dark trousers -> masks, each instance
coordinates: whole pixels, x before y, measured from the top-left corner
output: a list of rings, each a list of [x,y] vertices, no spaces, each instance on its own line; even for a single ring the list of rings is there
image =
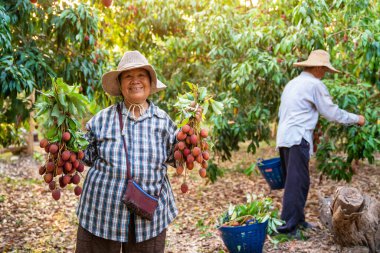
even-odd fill
[[[281,227],[281,232],[290,232],[295,230],[297,226],[305,221],[304,209],[308,195],[310,183],[309,172],[309,160],[310,156],[309,154],[310,144],[305,140],[303,138],[300,145],[295,145],[289,148],[281,147],[280,150],[281,166],[285,169],[286,175],[285,187],[282,206],[281,219],[285,220],[286,224]]]
[[[128,243],[123,243],[115,241],[105,239],[94,235],[88,231],[83,228],[79,225],[77,235],[76,253],[142,253],[164,253],[165,245],[166,233],[166,229],[157,236],[146,241],[138,243],[135,242],[135,229],[134,220],[132,216],[129,228]]]

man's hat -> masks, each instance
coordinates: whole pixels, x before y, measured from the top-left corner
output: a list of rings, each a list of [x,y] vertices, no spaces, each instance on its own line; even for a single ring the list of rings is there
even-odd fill
[[[305,61],[299,62],[292,64],[296,67],[308,67],[323,66],[327,67],[330,71],[331,72],[335,73],[339,73],[341,72],[337,70],[331,65],[330,61],[330,57],[328,53],[326,51],[322,50],[315,50],[311,52],[307,60]]]

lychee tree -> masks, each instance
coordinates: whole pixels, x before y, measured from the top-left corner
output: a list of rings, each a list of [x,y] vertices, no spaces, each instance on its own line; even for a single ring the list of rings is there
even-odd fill
[[[349,142],[337,142],[335,151],[320,153],[325,139],[321,138],[318,159],[329,161],[341,150],[345,166],[350,162],[345,157],[368,158],[379,149],[377,141],[368,148],[358,148],[361,140],[378,139],[378,129],[369,127],[378,125],[374,120],[378,114],[379,102],[380,75],[379,71],[380,39],[379,1],[370,0],[325,2],[312,0],[302,1],[260,1],[253,6],[250,2],[224,0],[220,1],[155,1],[151,0],[115,1],[107,7],[100,1],[81,1],[90,5],[75,3],[68,5],[69,1],[56,1],[50,7],[51,1],[38,0],[37,5],[32,5],[27,1],[18,0],[19,5],[4,4],[0,16],[5,21],[1,23],[0,50],[14,58],[20,43],[17,36],[25,36],[16,29],[24,31],[39,31],[35,38],[28,33],[27,42],[35,43],[40,55],[41,70],[48,65],[57,76],[62,76],[68,84],[81,83],[85,94],[92,96],[92,88],[100,89],[99,74],[116,66],[125,50],[140,50],[156,68],[159,78],[169,87],[164,91],[156,94],[151,98],[174,117],[179,110],[173,107],[177,99],[177,94],[183,93],[185,81],[206,86],[215,95],[215,99],[224,103],[224,112],[219,116],[213,118],[212,133],[215,154],[222,159],[231,159],[231,152],[238,149],[241,142],[249,142],[248,151],[254,153],[262,141],[268,141],[276,129],[277,116],[281,93],[285,84],[301,71],[292,66],[294,62],[305,59],[312,49],[324,49],[330,52],[332,64],[345,73],[338,75],[327,75],[324,81],[329,84],[334,100],[344,108],[367,116],[368,125],[363,128],[354,128],[360,133],[367,133],[359,139],[349,138],[348,132],[353,130],[330,132],[330,141],[341,139]],[[2,91],[1,101],[8,109],[12,99],[27,97],[33,87],[50,86],[50,79],[44,78],[45,82],[38,82],[31,78],[23,78],[32,74],[45,75],[49,70],[28,72],[22,65],[13,64],[8,58],[0,61],[1,68],[17,68],[17,81],[11,87],[22,87],[10,95]],[[96,42],[97,46],[109,52],[95,59],[91,49]],[[331,163],[330,168],[320,169],[327,174],[335,168],[343,168],[343,163]],[[322,131],[334,130],[336,126],[321,121]],[[108,101],[103,92],[95,93],[99,101]],[[355,96],[360,100],[364,99],[366,104],[362,106],[356,106]],[[91,107],[94,112],[105,106],[99,103]],[[54,59],[65,59],[53,63],[49,49],[55,54]],[[110,66],[105,65],[104,59],[109,59]],[[35,30],[22,27],[43,27]],[[334,178],[349,179],[348,175]],[[10,74],[0,76],[9,80]],[[64,16],[68,23],[58,19]],[[349,99],[342,98],[343,90],[346,95]],[[369,117],[367,110],[375,115]],[[17,10],[10,12],[11,7]],[[43,47],[43,42],[49,46]],[[19,106],[25,108],[25,103]]]
[[[302,70],[292,67],[294,62],[306,59],[311,50],[324,49],[330,52],[332,64],[343,71],[343,75],[327,75],[324,80],[334,87],[353,87],[350,95],[367,101],[365,107],[355,107],[355,100],[347,99],[341,103],[340,92],[331,91],[335,101],[345,108],[367,116],[368,126],[363,128],[350,127],[363,134],[361,141],[365,139],[371,143],[378,137],[378,127],[367,131],[370,126],[378,126],[374,120],[379,108],[378,95],[380,86],[379,69],[380,44],[379,31],[379,16],[380,2],[372,0],[324,2],[311,0],[305,1],[283,1],[261,1],[254,6],[246,2],[245,6],[238,2],[228,1],[208,2],[210,1],[184,2],[165,1],[165,3],[153,1],[115,2],[113,11],[109,11],[128,21],[127,28],[119,38],[127,48],[140,50],[147,55],[168,87],[165,92],[158,94],[159,103],[174,115],[177,111],[172,106],[177,94],[183,90],[185,80],[197,84],[207,84],[207,88],[217,95],[217,99],[224,102],[225,106],[223,113],[220,117],[215,117],[213,126],[214,150],[223,159],[231,159],[231,151],[239,149],[239,143],[249,141],[248,151],[254,153],[259,146],[260,142],[269,140],[271,131],[275,133],[280,96],[285,84]],[[349,139],[348,130],[337,132],[336,138],[349,141],[334,143],[340,147],[336,152],[319,154],[320,159],[327,161],[341,149],[343,157],[367,157],[372,162],[371,155],[380,149],[376,141],[367,148],[353,151],[359,140]],[[328,169],[321,169],[326,174],[333,173],[331,168],[341,169],[344,163],[335,163]],[[334,179],[350,179],[349,174],[342,175]],[[358,83],[367,83],[370,87],[357,85]],[[349,155],[347,150],[352,150],[355,154]],[[365,91],[370,95],[360,96]],[[116,10],[125,9],[121,14]],[[369,116],[367,110],[375,114]],[[344,164],[349,163],[350,158]]]
[[[10,1],[0,0],[0,81],[1,85],[0,92],[0,112],[1,122],[8,123],[9,127],[0,129],[6,131],[12,128],[29,127],[29,114],[32,109],[31,105],[39,94],[33,91],[47,89],[52,86],[51,77],[61,77],[69,84],[79,83],[80,91],[91,99],[96,96],[95,91],[101,89],[100,79],[107,56],[103,48],[100,48],[97,42],[100,35],[98,23],[97,9],[86,4],[67,1],[54,1],[40,0],[36,1],[22,0],[14,0]],[[0,139],[0,145],[4,146],[9,144]],[[103,104],[108,99],[99,99],[98,103]],[[6,135],[10,132],[0,134]]]

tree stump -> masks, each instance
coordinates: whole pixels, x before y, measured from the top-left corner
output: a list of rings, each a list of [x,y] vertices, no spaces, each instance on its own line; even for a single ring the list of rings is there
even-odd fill
[[[334,195],[332,196],[331,201],[327,198],[320,198],[320,220],[330,230],[334,237],[335,242],[343,247],[360,246],[364,246],[368,247],[371,253],[380,252],[380,203],[375,199],[361,193],[358,189],[351,187],[342,187],[337,189]]]

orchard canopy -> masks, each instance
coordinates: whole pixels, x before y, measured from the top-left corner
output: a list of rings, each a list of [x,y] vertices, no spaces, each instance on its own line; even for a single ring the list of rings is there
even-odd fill
[[[128,50],[138,50],[144,54],[156,69],[159,79],[169,86],[166,90],[154,95],[153,100],[175,119],[177,95],[187,92],[187,81],[207,88],[216,100],[224,102],[223,114],[207,119],[214,138],[213,155],[225,159],[231,159],[231,151],[238,149],[241,142],[249,142],[248,151],[254,153],[262,141],[269,141],[272,130],[276,130],[277,116],[281,93],[285,84],[302,70],[292,67],[294,62],[306,59],[311,50],[324,49],[330,53],[333,66],[342,71],[342,74],[329,74],[324,80],[336,102],[341,108],[365,116],[367,123],[364,127],[344,126],[329,123],[322,118],[320,122],[323,133],[317,154],[318,168],[335,179],[350,180],[352,175],[351,162],[366,158],[371,164],[380,146],[379,114],[380,110],[380,2],[375,0],[312,0],[300,1],[284,0],[262,1],[205,0],[193,1],[183,0],[145,1],[97,0],[88,1],[56,0],[0,0],[0,146],[23,145],[22,130],[31,130],[35,111],[33,104],[43,91],[51,88],[53,80],[60,78],[69,85],[79,84],[79,91],[91,101],[87,106],[88,117],[115,101],[103,92],[101,85],[101,74],[116,67],[123,53]],[[111,6],[106,7],[107,2],[112,2]]]

